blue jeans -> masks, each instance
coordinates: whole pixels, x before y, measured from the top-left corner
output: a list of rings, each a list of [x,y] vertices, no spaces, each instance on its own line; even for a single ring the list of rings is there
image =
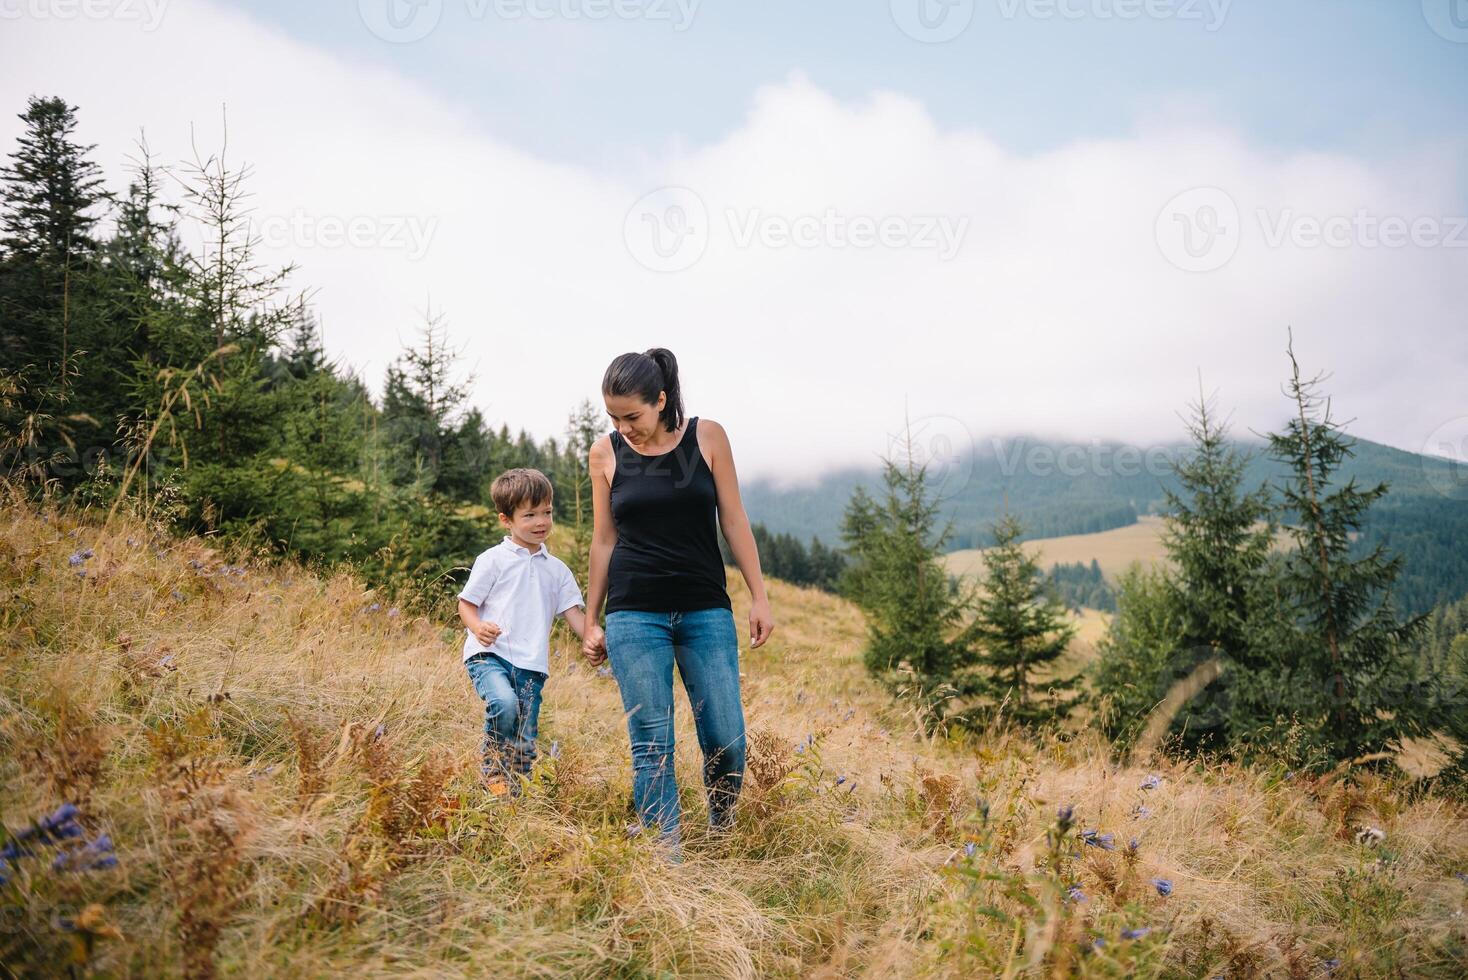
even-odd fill
[[[658,825],[662,837],[676,856],[680,846],[680,810],[674,767],[673,669],[675,661],[691,706],[703,759],[703,778],[709,802],[710,825],[726,829],[732,821],[745,763],[745,728],[740,695],[737,634],[731,611],[722,606],[687,612],[614,611],[606,616],[606,648],[626,714],[632,755],[634,803],[643,826]]]
[[[542,687],[548,675],[517,667],[495,654],[483,652],[472,656],[465,665],[476,692],[485,702],[484,738],[482,743],[485,775],[509,778],[516,774],[529,774],[536,757],[536,739]]]

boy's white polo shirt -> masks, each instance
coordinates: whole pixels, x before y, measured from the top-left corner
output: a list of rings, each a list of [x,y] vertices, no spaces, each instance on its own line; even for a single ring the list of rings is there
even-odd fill
[[[492,652],[519,668],[548,673],[549,636],[556,615],[584,603],[575,577],[563,561],[549,554],[544,543],[534,554],[505,535],[501,543],[486,550],[476,558],[460,598],[475,604],[481,620],[498,624],[503,631],[494,644],[485,647],[467,628],[463,654],[464,661],[483,651]]]

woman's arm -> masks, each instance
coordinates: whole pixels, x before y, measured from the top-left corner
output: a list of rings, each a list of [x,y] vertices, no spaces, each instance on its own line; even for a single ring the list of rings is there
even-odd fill
[[[763,580],[757,547],[747,515],[742,504],[732,450],[726,432],[720,424],[707,419],[700,419],[698,432],[700,443],[709,447],[710,466],[715,480],[719,523],[751,595],[750,628],[751,648],[759,647],[768,639],[775,627]]]
[[[609,560],[618,537],[611,514],[610,485],[606,472],[612,460],[610,438],[605,436],[591,446],[588,463],[593,493],[593,532],[589,550],[589,557],[585,631],[583,635],[583,651],[592,664],[600,664],[606,657],[604,636],[600,624],[601,611],[607,594]]]

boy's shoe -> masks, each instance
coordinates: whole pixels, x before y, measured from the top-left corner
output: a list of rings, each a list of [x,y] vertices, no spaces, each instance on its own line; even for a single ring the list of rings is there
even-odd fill
[[[511,794],[511,787],[507,778],[502,775],[494,774],[483,777],[483,783],[492,798],[499,799],[507,799]]]

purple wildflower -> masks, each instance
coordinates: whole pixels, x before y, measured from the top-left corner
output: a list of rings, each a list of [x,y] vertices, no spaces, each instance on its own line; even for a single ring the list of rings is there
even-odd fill
[[[1149,880],[1160,896],[1165,898],[1170,896],[1173,891],[1173,884],[1171,880],[1160,878],[1153,878]]]
[[[846,777],[843,775],[838,775],[835,781],[835,785],[839,787],[846,782]]]
[[[1140,785],[1140,789],[1147,791],[1158,789],[1161,784],[1161,778],[1155,775],[1149,773],[1142,781]]]
[[[1341,960],[1334,958],[1323,961],[1322,965],[1327,974],[1334,973],[1341,965]]]
[[[1139,838],[1133,837],[1128,840],[1127,847],[1128,851],[1134,854],[1139,850],[1140,845]]]
[[[34,839],[41,843],[53,843],[68,839],[74,839],[83,836],[83,831],[77,821],[80,812],[74,804],[64,802],[53,813],[17,834],[17,839],[22,841]]]
[[[613,676],[613,673],[610,667],[606,665],[603,665],[597,668],[597,675],[604,678],[609,678]]]
[[[1149,819],[1153,812],[1145,805],[1138,805],[1133,812],[1133,816],[1138,819]]]
[[[400,611],[398,607],[394,606],[389,609],[387,614],[389,618],[396,618],[400,616]]]
[[[1074,807],[1068,804],[1064,804],[1059,807],[1057,811],[1057,818],[1060,824],[1068,824],[1072,821],[1074,813]]]
[[[1140,927],[1123,929],[1120,934],[1121,938],[1128,940],[1135,940],[1143,938],[1150,933],[1151,927],[1145,926]]]
[[[1114,835],[1110,833],[1102,834],[1095,830],[1082,831],[1081,838],[1086,845],[1100,848],[1107,851],[1115,850]]]
[[[977,847],[976,843],[971,841],[966,843],[964,846],[964,852],[966,857],[972,858],[976,852]]]
[[[634,823],[628,825],[626,829],[626,835],[629,839],[637,836],[642,832],[643,828],[640,823]]]
[[[75,567],[84,563],[86,559],[79,553],[74,553],[69,556],[68,562],[71,567]]]
[[[93,841],[89,842],[79,851],[58,853],[53,862],[53,869],[78,872],[107,869],[118,865],[111,837],[105,833],[100,835]]]
[[[1066,889],[1066,899],[1077,904],[1085,902],[1089,900],[1078,883],[1073,883]]]

